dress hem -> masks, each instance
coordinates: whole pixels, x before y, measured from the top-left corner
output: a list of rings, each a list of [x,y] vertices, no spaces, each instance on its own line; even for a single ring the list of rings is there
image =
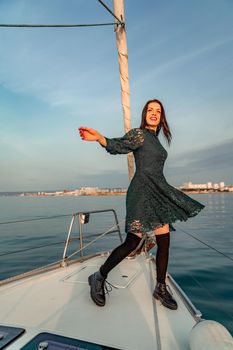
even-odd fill
[[[142,235],[155,230],[167,224],[169,225],[170,229],[169,231],[176,231],[176,230],[173,225],[175,223],[178,221],[182,222],[186,222],[189,218],[196,216],[205,206],[201,204],[200,203],[200,207],[195,209],[196,210],[190,213],[189,213],[187,217],[179,218],[175,218],[172,220],[168,222],[161,223],[154,223],[147,224],[149,223],[144,224],[139,220],[134,220],[127,224],[126,224],[125,228],[125,232],[128,233],[132,233],[138,235],[138,234],[142,234]]]

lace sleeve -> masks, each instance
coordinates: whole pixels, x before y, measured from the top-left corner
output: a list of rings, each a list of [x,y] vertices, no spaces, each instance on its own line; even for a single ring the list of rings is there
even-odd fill
[[[143,145],[144,139],[144,135],[142,130],[138,128],[134,128],[136,129],[132,129],[122,137],[120,138],[106,138],[107,144],[105,148],[110,154],[125,154],[133,151]]]

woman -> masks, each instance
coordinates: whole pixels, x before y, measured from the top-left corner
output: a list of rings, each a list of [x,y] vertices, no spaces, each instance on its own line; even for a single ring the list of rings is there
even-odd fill
[[[164,306],[174,310],[177,309],[177,303],[169,292],[166,287],[165,281],[168,262],[170,238],[170,230],[174,230],[172,223],[178,220],[185,221],[190,217],[197,215],[205,206],[168,184],[163,174],[163,169],[165,161],[167,157],[167,152],[161,144],[158,138],[161,128],[168,144],[170,145],[172,136],[167,122],[163,105],[158,99],[148,100],[143,109],[140,128],[131,129],[124,137],[108,139],[95,130],[87,127],[80,127],[79,132],[82,140],[89,141],[96,141],[107,150],[110,154],[120,154],[133,152],[136,165],[136,171],[127,192],[126,203],[126,220],[125,229],[127,234],[125,242],[113,250],[112,252],[100,269],[88,278],[92,300],[99,306],[105,306],[105,290],[104,292],[105,281],[109,272],[128,255],[137,248],[144,233],[153,230],[156,236],[157,250],[156,259],[157,283],[153,295],[157,299],[159,299]]]

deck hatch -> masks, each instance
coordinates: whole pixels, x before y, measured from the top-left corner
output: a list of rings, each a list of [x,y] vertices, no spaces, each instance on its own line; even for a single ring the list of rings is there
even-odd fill
[[[3,349],[12,342],[14,341],[25,332],[25,329],[8,326],[0,325],[0,350]]]
[[[108,277],[108,281],[114,286],[119,289],[123,288],[127,288],[138,276],[141,272],[141,267],[139,266],[136,267],[130,266],[131,261],[127,261],[129,262],[126,262],[123,269],[121,270],[116,270],[112,272],[111,273]],[[84,265],[80,267],[77,270],[71,274],[67,275],[61,280],[66,283],[83,283],[87,284],[88,282],[88,276],[92,274],[98,270],[100,266],[96,265]]]
[[[35,337],[28,343],[19,350],[32,350],[39,349],[39,344],[42,343],[47,343],[48,345],[45,350],[120,350],[118,349],[102,345],[75,339],[53,334],[44,332],[39,334]]]

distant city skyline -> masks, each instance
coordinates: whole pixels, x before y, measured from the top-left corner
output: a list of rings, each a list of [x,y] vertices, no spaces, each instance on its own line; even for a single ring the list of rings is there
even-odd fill
[[[26,191],[0,192],[1,195],[9,195],[13,194],[23,196],[71,196],[94,195],[115,195],[126,194],[127,190],[127,187],[103,187],[93,186],[91,187],[68,188],[64,189],[53,189],[42,191],[36,191],[38,190],[30,191]],[[205,183],[193,183],[192,181],[188,181],[179,186],[175,187],[183,191],[190,191],[194,193],[200,193],[225,192],[233,192],[233,184],[225,184],[222,180],[218,183],[209,181]]]
[[[103,190],[122,190],[127,191],[127,186],[125,187],[121,187],[113,186],[109,187],[89,186],[80,186],[80,187],[57,189],[43,189],[45,190],[40,189],[40,190],[36,189],[28,191],[19,191],[0,191],[0,193],[27,193],[25,192],[32,193],[36,193],[40,194],[47,193],[53,193],[58,192],[56,193],[69,192],[82,191]],[[230,191],[233,191],[233,183],[231,184],[226,184],[226,183],[222,181],[218,182],[213,182],[209,181],[202,183],[194,183],[191,181],[187,181],[175,187],[185,189],[197,188],[202,189],[221,189],[219,188],[226,189],[230,189]]]
[[[1,128],[0,133],[1,161],[0,191],[15,191],[54,190],[87,186],[110,187],[128,187],[126,156],[113,156],[108,154],[98,144],[81,141],[75,130],[80,126],[89,126],[99,130],[106,137],[119,137],[124,134],[120,96],[119,71],[114,29],[110,27],[66,29],[26,29],[0,28],[0,114]],[[142,107],[148,99],[157,98],[162,100],[173,136],[171,147],[167,146],[161,134],[160,141],[168,151],[164,172],[169,183],[176,186],[188,181],[200,183],[209,181],[233,184],[233,25],[233,2],[212,0],[188,2],[184,0],[173,2],[147,0],[147,6],[142,2],[125,0],[125,9],[131,93],[132,127],[139,126]],[[62,0],[51,1],[19,0],[1,0],[0,5],[0,23],[95,23],[112,21],[112,16],[97,2],[71,0],[67,3]],[[111,8],[112,2],[106,1]]]

